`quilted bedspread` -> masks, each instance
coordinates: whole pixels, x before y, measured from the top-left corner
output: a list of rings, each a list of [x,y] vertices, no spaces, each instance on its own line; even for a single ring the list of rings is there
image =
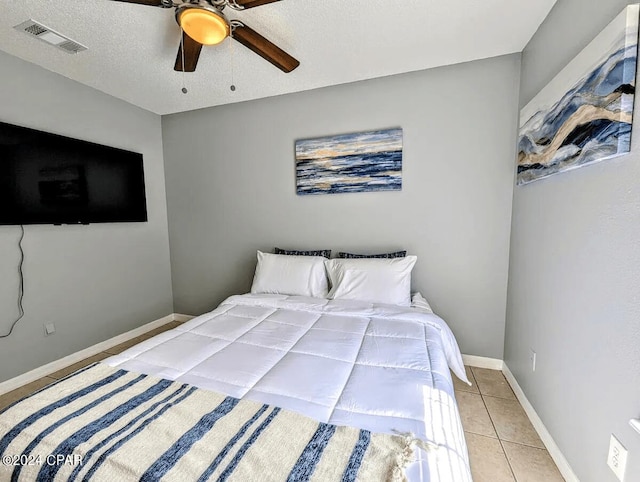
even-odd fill
[[[360,480],[404,481],[403,469],[412,456],[413,437],[372,433],[366,430],[323,423],[294,412],[248,400],[242,400],[184,384],[110,367],[104,364],[94,364],[8,407],[0,416],[0,480],[23,481],[123,481],[164,482],[249,481],[278,482],[282,481],[353,482]]]
[[[232,396],[284,408],[333,425],[355,427],[381,433],[411,433],[434,448],[417,453],[418,461],[407,470],[411,481],[471,481],[464,437],[456,404],[449,369],[466,382],[462,360],[455,338],[444,321],[435,315],[419,309],[342,300],[333,300],[275,295],[249,295],[231,296],[212,312],[202,315],[175,329],[161,334],[104,361],[111,366],[177,381]]]

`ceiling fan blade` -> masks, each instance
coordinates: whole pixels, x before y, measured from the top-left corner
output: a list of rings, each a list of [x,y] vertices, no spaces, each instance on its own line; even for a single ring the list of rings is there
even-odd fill
[[[130,3],[137,4],[153,6],[161,6],[166,8],[171,6],[172,2],[162,1],[164,0],[115,0],[113,1],[118,1],[126,3]]]
[[[194,72],[196,68],[202,47],[202,45],[194,40],[185,33],[183,31],[183,39],[181,44],[179,47],[174,69],[176,71],[183,72],[183,45],[184,47],[184,72]]]
[[[235,4],[242,9],[247,9],[252,8],[271,3],[273,3],[281,0],[235,0]]]
[[[232,37],[236,40],[286,73],[291,72],[299,66],[300,62],[249,27],[239,22],[235,22]]]

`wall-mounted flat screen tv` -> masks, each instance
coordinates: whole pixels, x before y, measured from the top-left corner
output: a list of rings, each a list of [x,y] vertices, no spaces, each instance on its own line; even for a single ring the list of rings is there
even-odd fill
[[[142,154],[8,124],[0,122],[0,225],[36,224],[81,224],[115,222],[143,222],[147,220],[143,163]]]

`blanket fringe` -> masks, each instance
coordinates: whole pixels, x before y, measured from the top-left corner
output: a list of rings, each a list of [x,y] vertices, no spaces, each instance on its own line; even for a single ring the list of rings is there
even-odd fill
[[[421,448],[425,451],[429,451],[438,449],[440,445],[417,438],[413,433],[401,432],[393,430],[395,434],[403,438],[403,447],[402,451],[396,454],[396,458],[392,472],[392,482],[406,482],[407,480],[405,470],[409,464],[415,460],[415,447]]]
[[[405,440],[405,444],[409,444],[411,448],[417,447],[427,452],[433,450],[437,450],[440,446],[439,444],[418,438],[413,433],[409,432],[401,432],[393,429],[393,433],[401,437]]]

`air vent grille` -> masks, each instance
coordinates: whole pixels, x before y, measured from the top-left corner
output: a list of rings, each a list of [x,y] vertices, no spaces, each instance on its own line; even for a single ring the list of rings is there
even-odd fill
[[[64,51],[71,54],[75,54],[88,49],[87,47],[35,21],[31,19],[13,27],[17,30],[22,31]]]
[[[66,51],[68,51],[72,53],[77,53],[86,49],[87,48],[71,40],[68,40],[57,46],[60,48]]]
[[[25,28],[24,31],[31,34],[36,36],[46,32],[48,30],[47,29],[37,24],[32,24]]]

